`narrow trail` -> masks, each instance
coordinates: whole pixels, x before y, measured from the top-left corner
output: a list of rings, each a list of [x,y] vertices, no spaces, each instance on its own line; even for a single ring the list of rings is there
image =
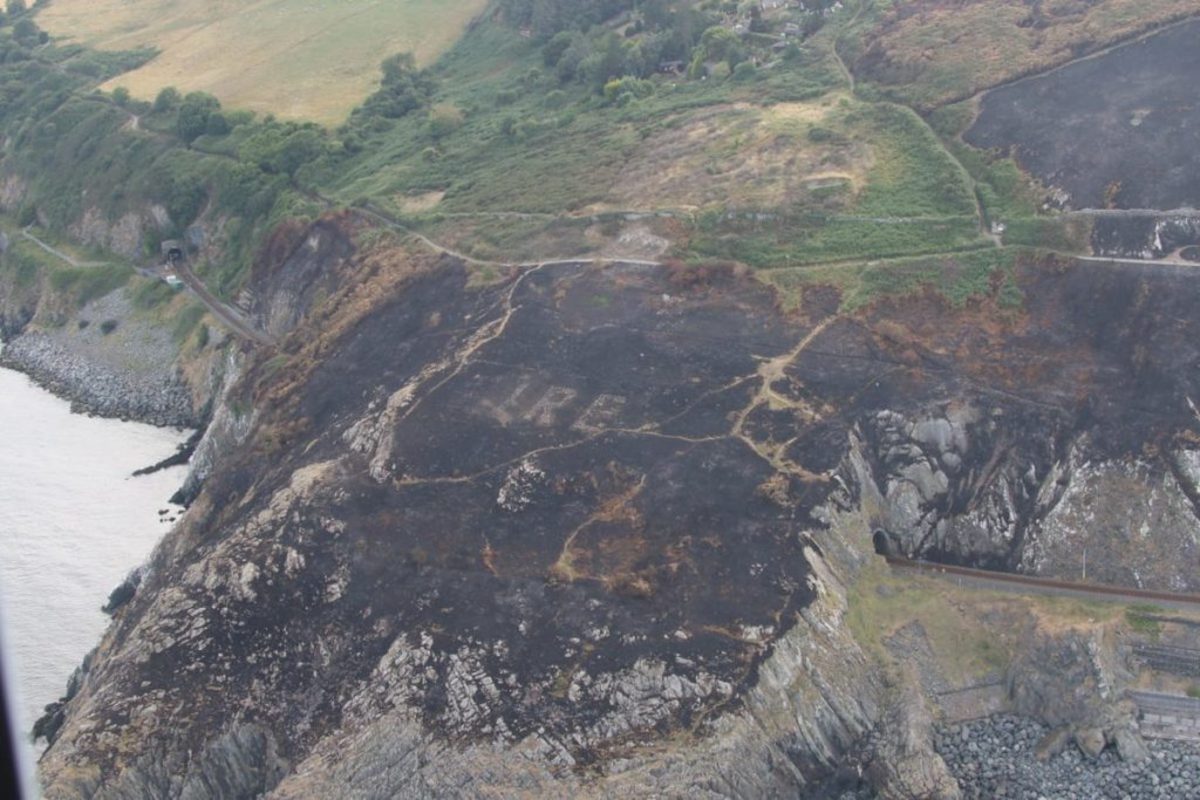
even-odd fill
[[[907,106],[899,104],[892,104],[882,100],[883,104],[892,105],[912,111],[939,144],[947,156],[956,166],[965,185],[971,193],[974,203],[974,210],[980,234],[987,239],[996,247],[1001,247],[1002,243],[999,236],[992,233],[988,224],[986,210],[983,205],[977,182],[966,167],[942,141],[940,136],[932,128],[924,116]],[[836,64],[846,82],[848,90],[852,98],[856,95],[856,80],[851,69],[847,65],[838,48],[839,35],[834,38],[830,49]],[[853,28],[868,5],[869,0],[859,0],[855,13],[847,22],[842,32]]]
[[[776,357],[762,360],[756,372],[760,385],[757,391],[747,404],[736,416],[729,435],[741,441],[755,453],[779,472],[791,474],[809,482],[824,482],[831,479],[831,474],[813,472],[787,458],[786,451],[795,439],[781,443],[757,441],[745,431],[746,420],[756,409],[765,406],[771,409],[789,409],[809,422],[819,419],[820,414],[803,400],[794,400],[779,395],[773,388],[774,383],[786,377],[786,371],[830,325],[842,318],[836,314],[825,318],[815,326],[790,350]]]
[[[1155,209],[1106,209],[1086,208],[1059,212],[1059,216],[1068,217],[1113,218],[1150,218],[1167,219],[1185,217],[1195,217],[1200,214],[1200,209],[1184,207],[1176,209],[1163,210]]]
[[[1076,260],[1098,263],[1129,265],[1182,267],[1187,268],[1200,269],[1200,263],[1180,258],[1150,259],[1122,258],[1099,256],[1072,255]]]
[[[22,237],[31,242],[48,253],[63,261],[72,267],[77,268],[88,268],[95,267],[106,266],[111,262],[80,261],[43,241],[31,233],[27,227],[21,231]]]
[[[500,262],[478,259],[461,252],[438,243],[421,233],[367,206],[353,208],[354,212],[400,232],[420,242],[430,249],[440,254],[448,255],[468,263],[480,266],[505,268],[513,265]],[[329,205],[333,205],[332,201],[318,195],[324,201]]]
[[[830,49],[838,68],[845,80],[851,97],[855,96],[856,88],[856,79],[838,50],[839,36],[835,36]],[[868,0],[859,0],[855,13],[847,22],[845,28],[850,29],[857,23],[866,7]]]
[[[456,258],[468,263],[480,266],[506,269],[519,268],[530,270],[548,266],[576,264],[594,264],[617,263],[645,266],[662,266],[662,261],[625,258],[586,257],[553,258],[521,262],[503,262],[478,259],[442,244],[377,210],[367,207],[359,207],[351,210],[359,214],[413,238],[434,252]],[[330,208],[334,205],[332,201],[318,195]]]
[[[548,261],[524,272],[514,280],[502,299],[502,315],[479,329],[466,339],[461,348],[450,356],[424,369],[406,389],[408,397],[412,398],[392,424],[397,424],[411,416],[422,404],[463,371],[472,361],[474,355],[482,348],[503,335],[513,316],[522,307],[513,303],[517,292],[530,275],[549,265]],[[421,392],[425,383],[437,379],[427,391]],[[436,379],[445,372],[443,377]]]

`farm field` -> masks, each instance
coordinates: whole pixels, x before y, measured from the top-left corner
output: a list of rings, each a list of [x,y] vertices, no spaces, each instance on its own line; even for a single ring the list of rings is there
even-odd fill
[[[113,80],[103,88],[127,87],[136,98],[152,99],[162,87],[172,85],[184,91],[201,90],[217,96],[226,106],[329,124],[339,123],[378,83],[380,61],[394,53],[412,51],[420,65],[429,63],[455,42],[470,20],[484,8],[487,0],[356,0],[349,14],[345,3],[334,0],[177,0],[57,0],[38,12],[37,22],[55,37],[109,51],[153,47],[161,53],[142,67]]]

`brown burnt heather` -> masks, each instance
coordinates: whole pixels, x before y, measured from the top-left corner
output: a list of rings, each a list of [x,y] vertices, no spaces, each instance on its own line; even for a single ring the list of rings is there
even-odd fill
[[[469,288],[467,270],[450,260],[434,264],[382,246],[337,258],[353,281],[309,312],[275,356],[262,358],[245,380],[260,412],[256,434],[210,481],[183,527],[161,548],[147,582],[116,622],[66,723],[46,765],[52,782],[90,764],[108,779],[138,759],[152,736],[171,752],[199,751],[232,719],[269,730],[280,757],[295,765],[338,731],[354,731],[400,708],[418,716],[431,735],[467,744],[541,741],[550,762],[577,775],[683,736],[708,737],[713,719],[739,708],[758,679],[757,668],[817,600],[811,532],[825,528],[828,512],[895,482],[894,419],[954,419],[972,443],[917,510],[930,519],[955,521],[992,502],[1000,481],[1035,471],[1040,480],[1074,443],[1096,457],[1124,459],[1196,427],[1190,408],[1200,350],[1193,313],[1200,290],[1182,271],[1027,262],[1016,273],[1028,307],[1019,315],[988,302],[956,310],[932,293],[880,303],[853,316],[838,314],[835,292],[819,289],[793,317],[780,313],[773,291],[732,269],[716,268],[694,281],[674,267],[559,264],[530,269],[497,285]],[[1018,532],[998,544],[961,535],[912,539],[906,553],[1015,569],[1044,507],[1009,487]],[[818,777],[830,764],[797,750],[792,781]]]

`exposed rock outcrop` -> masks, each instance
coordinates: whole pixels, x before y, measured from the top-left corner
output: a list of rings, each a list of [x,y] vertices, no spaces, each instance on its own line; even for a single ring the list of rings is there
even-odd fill
[[[1145,748],[1135,731],[1134,706],[1124,698],[1124,690],[1135,677],[1116,646],[1111,628],[1081,627],[1058,632],[1034,629],[1020,650],[1006,677],[1014,711],[1055,728],[1069,731],[1072,740],[1087,757],[1095,758],[1110,744],[1122,743],[1121,752],[1134,760],[1141,758]]]
[[[908,800],[912,798],[927,798],[931,800],[958,800],[962,797],[958,784],[934,748],[933,721],[915,675],[907,678],[891,701],[876,733],[872,738],[870,754],[866,759],[866,775],[881,800]]]
[[[848,589],[870,554],[873,531],[910,554],[1016,568],[1087,464],[1131,465],[1148,452],[1180,452],[1197,423],[1188,401],[1195,378],[1168,369],[1181,358],[1200,359],[1200,338],[1176,324],[1200,288],[1169,276],[1108,270],[1100,278],[1069,262],[1024,266],[1019,277],[1031,302],[1020,318],[986,309],[953,310],[932,295],[847,315],[829,292],[813,292],[792,317],[780,313],[769,290],[729,269],[680,287],[662,267],[554,263],[475,288],[460,265],[392,253],[354,253],[354,277],[319,304],[300,299],[299,323],[273,354],[252,356],[224,405],[253,410],[213,424],[226,444],[184,521],[160,546],[135,597],[120,609],[42,764],[50,798],[84,797],[91,791],[219,797],[222,785],[278,796],[788,796],[819,791],[872,730],[879,736],[869,777],[893,796],[918,786],[948,798],[956,791],[929,745],[927,713],[914,696],[889,703],[882,675],[847,625]],[[1057,667],[1060,646],[1034,643],[1012,682],[1016,702],[1034,703],[1051,690],[1026,675]],[[1117,721],[1073,707],[1062,712],[1089,742],[1088,728],[1118,737]],[[147,741],[178,783],[154,777]],[[1096,682],[1119,675],[1102,657]],[[320,285],[321,268],[296,266]],[[1155,415],[1129,414],[1148,402]]]

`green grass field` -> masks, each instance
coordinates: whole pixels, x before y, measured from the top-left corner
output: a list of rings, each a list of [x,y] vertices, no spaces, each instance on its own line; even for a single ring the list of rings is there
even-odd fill
[[[398,52],[412,52],[420,64],[429,64],[457,40],[468,23],[486,6],[486,0],[299,0],[56,0],[37,14],[37,22],[54,36],[104,50],[129,50],[150,46],[161,52],[147,64],[110,82],[106,87],[126,86],[135,97],[150,99],[164,86],[173,85],[184,91],[201,90],[219,97],[226,106],[335,125],[378,84],[380,61]]]

